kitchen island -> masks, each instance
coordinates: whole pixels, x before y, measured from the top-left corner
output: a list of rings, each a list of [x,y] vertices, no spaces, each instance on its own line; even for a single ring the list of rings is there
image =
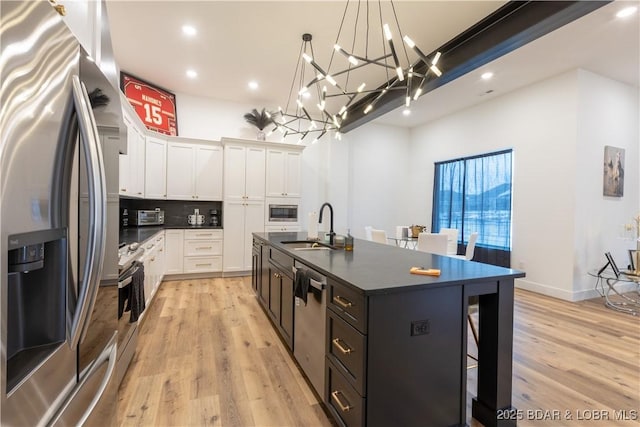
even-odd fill
[[[472,416],[487,426],[515,425],[516,421],[506,416],[511,413],[514,278],[525,276],[519,271],[355,239],[354,252],[338,249],[300,250],[288,242],[306,240],[306,233],[254,233],[254,288],[264,307],[269,307],[269,298],[274,295],[272,276],[278,278],[278,311],[282,315],[274,325],[291,350],[296,346],[286,325],[292,325],[291,315],[293,304],[293,278],[290,271],[294,263],[308,267],[327,276],[327,307],[325,343],[325,388],[322,397],[329,411],[340,425],[399,426],[439,426],[466,425],[466,321],[469,297],[477,296],[479,300],[479,351],[477,395],[472,402]],[[442,270],[439,277],[413,275],[408,271],[415,266]]]

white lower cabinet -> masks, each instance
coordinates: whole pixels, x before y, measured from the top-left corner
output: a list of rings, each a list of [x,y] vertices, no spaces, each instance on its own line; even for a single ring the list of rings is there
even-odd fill
[[[142,258],[145,274],[144,283],[145,303],[148,306],[155,295],[164,275],[165,240],[164,231],[161,231],[143,243],[145,252]]]
[[[200,230],[184,230],[184,273],[194,273],[217,272],[222,271],[223,230],[212,230],[202,229]]]
[[[223,230],[214,229],[177,229],[173,230],[166,230],[167,255],[166,260],[166,274],[184,274],[218,272],[222,271]]]
[[[169,230],[165,230],[166,238],[165,274],[179,274],[183,273],[184,257],[184,230],[180,229],[171,229]]]

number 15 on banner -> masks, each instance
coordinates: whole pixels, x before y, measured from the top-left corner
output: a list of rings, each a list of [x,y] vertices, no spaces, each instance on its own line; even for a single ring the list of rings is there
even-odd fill
[[[156,125],[161,126],[163,121],[161,114],[161,109],[159,106],[146,103],[143,104],[145,114],[144,121],[148,123],[152,123]]]

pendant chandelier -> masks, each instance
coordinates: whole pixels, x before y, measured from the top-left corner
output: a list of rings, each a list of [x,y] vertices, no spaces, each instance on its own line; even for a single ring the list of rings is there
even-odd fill
[[[369,6],[369,1],[347,1],[334,45],[327,66],[323,67],[316,60],[312,44],[312,34],[302,34],[302,43],[288,99],[284,109],[280,107],[273,118],[275,126],[271,132],[278,130],[283,133],[283,139],[291,135],[299,135],[299,144],[309,135],[313,135],[315,142],[329,132],[335,133],[336,138],[341,139],[340,127],[350,112],[361,108],[364,115],[373,110],[378,102],[393,91],[405,91],[405,109],[421,95],[425,84],[430,79],[439,77],[442,73],[438,67],[440,52],[425,54],[408,35],[403,35],[392,0],[384,2],[392,17],[391,23],[383,20],[383,7],[381,1],[377,1],[377,8]],[[346,22],[353,17],[353,32],[348,34]],[[415,59],[409,59],[409,51]],[[357,3],[353,8],[350,3]]]

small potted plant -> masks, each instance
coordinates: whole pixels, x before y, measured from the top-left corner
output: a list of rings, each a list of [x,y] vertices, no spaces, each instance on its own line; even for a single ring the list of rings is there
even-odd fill
[[[244,115],[244,119],[250,124],[258,128],[257,139],[263,141],[265,140],[265,134],[263,130],[266,126],[273,122],[272,118],[269,115],[264,108],[260,112],[254,108],[251,112]]]

